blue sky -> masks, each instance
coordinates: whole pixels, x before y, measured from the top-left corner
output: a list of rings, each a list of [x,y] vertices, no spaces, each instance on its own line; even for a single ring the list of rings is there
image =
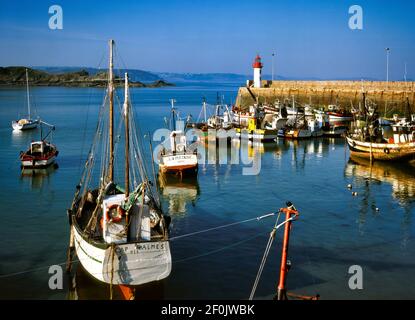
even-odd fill
[[[261,53],[265,64],[264,73],[271,74],[271,53],[276,52],[275,74],[294,77],[343,78],[362,77],[385,78],[386,70],[385,48],[390,46],[390,79],[403,79],[405,61],[409,78],[415,78],[415,2],[406,0],[398,1],[366,0],[347,1],[341,0],[302,1],[298,0],[282,1],[273,0],[253,1],[238,0],[218,1],[185,0],[123,1],[88,0],[18,1],[2,0],[0,14],[0,34],[2,45],[0,52],[0,65],[63,66],[98,66],[107,49],[106,41],[110,38],[116,39],[118,52],[127,67],[160,72],[228,72],[250,74],[252,61],[256,53]],[[363,30],[352,30],[348,28],[349,7],[355,3],[363,7]],[[63,30],[50,30],[48,8],[54,4],[60,5],[63,10]]]

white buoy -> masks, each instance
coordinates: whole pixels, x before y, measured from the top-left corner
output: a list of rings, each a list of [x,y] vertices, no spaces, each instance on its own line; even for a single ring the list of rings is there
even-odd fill
[[[352,189],[353,188],[352,184],[348,184],[347,187],[348,189]]]

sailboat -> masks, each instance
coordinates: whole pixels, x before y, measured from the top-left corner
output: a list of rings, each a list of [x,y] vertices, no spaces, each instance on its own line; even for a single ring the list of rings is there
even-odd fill
[[[123,110],[120,116],[124,123],[124,155],[117,155],[114,137],[118,137],[114,131],[114,97],[113,50],[114,40],[109,41],[110,52],[107,94],[101,107],[96,131],[80,182],[77,187],[71,206],[68,211],[70,226],[70,240],[67,269],[70,270],[73,250],[86,271],[95,278],[111,285],[134,286],[161,280],[169,276],[172,266],[168,229],[169,218],[163,215],[158,195],[153,188],[154,183],[149,180],[139,139],[129,96],[128,74],[125,74],[125,90]],[[124,168],[124,184],[114,174],[121,172]],[[95,167],[99,167],[99,176],[93,179]],[[116,164],[120,164],[121,170],[114,170]]]
[[[193,175],[197,173],[198,169],[198,165],[197,150],[191,150],[188,145],[186,136],[184,130],[178,129],[176,127],[176,117],[177,111],[174,106],[174,99],[171,99],[170,138],[170,149],[163,148],[161,154],[159,166],[161,173],[173,173],[182,175],[185,174]]]
[[[27,118],[23,118],[19,120],[15,121],[12,122],[12,128],[15,130],[26,130],[38,128],[37,127],[39,123],[39,120],[35,120],[31,118],[31,107],[30,103],[29,84],[28,75],[28,71],[26,68],[26,86],[27,100],[28,116]]]

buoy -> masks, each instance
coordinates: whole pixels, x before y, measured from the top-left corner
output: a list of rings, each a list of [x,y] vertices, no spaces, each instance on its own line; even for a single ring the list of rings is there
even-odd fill
[[[358,193],[356,192],[352,192],[352,196],[358,196]]]
[[[352,189],[353,188],[352,184],[348,184],[347,187],[348,189]]]
[[[381,211],[380,210],[377,206],[375,210],[377,211],[375,212],[377,212]]]

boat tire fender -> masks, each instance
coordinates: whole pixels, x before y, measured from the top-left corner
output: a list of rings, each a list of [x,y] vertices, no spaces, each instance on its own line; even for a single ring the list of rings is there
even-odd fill
[[[384,151],[385,154],[389,154],[390,152],[389,148],[385,148]]]

